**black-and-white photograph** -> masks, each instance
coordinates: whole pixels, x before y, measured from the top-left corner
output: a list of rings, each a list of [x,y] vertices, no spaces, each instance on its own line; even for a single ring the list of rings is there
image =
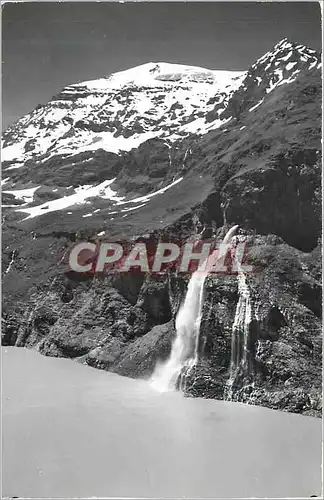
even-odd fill
[[[9,2],[2,3],[2,106],[1,179],[2,250],[1,497],[38,499],[139,498],[154,499],[323,498],[322,475],[322,41],[321,2],[151,1]]]

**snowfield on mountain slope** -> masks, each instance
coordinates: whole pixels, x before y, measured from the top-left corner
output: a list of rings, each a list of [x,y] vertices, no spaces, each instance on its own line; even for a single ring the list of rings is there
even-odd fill
[[[232,85],[232,81],[236,78],[239,80],[245,72],[239,71],[211,70],[204,68],[179,64],[159,62],[159,63],[150,62],[142,65],[113,74],[109,77],[96,80],[88,81],[73,85],[73,87],[80,87],[86,86],[91,89],[101,90],[108,89],[115,89],[130,84],[142,86],[160,87],[167,86],[170,82],[193,83],[203,83],[212,84],[224,88],[228,85]]]
[[[13,195],[16,199],[24,201],[27,204],[32,202],[33,200],[34,195],[35,191],[41,186],[38,186],[27,189],[11,190],[6,190],[2,192],[4,193]]]
[[[118,196],[116,192],[110,186],[116,179],[107,180],[96,186],[90,185],[84,185],[75,189],[73,194],[64,196],[61,198],[46,202],[36,206],[28,207],[24,207],[33,202],[33,197],[35,192],[40,186],[24,190],[8,191],[4,191],[4,193],[11,194],[17,198],[26,201],[23,208],[19,207],[14,211],[21,212],[29,214],[24,220],[37,217],[48,213],[63,210],[69,207],[80,205],[90,204],[89,199],[95,197],[111,201],[117,205],[141,203],[141,205],[119,210],[122,212],[128,212],[142,207],[155,196],[162,194],[177,184],[182,181],[183,177],[180,178],[167,185],[160,189],[141,197],[125,200],[125,196]],[[109,212],[108,215],[120,213],[119,211]],[[93,216],[92,212],[82,216],[84,217]]]
[[[191,122],[213,109],[215,99],[225,107],[230,95],[238,88],[247,72],[239,71],[213,71],[201,68],[165,63],[147,63],[147,64],[114,74],[109,77],[68,86],[56,97],[51,101],[20,120],[6,132],[6,144],[2,151],[2,160],[14,163],[8,168],[19,168],[25,160],[31,159],[39,161],[51,158],[56,155],[71,155],[86,151],[94,151],[100,148],[113,153],[131,150],[151,138],[161,136],[173,141],[190,132],[186,130],[187,123]]]
[[[116,179],[108,180],[96,186],[88,185],[84,185],[76,188],[74,194],[50,201],[34,207],[26,208],[16,210],[29,214],[27,218],[33,218],[43,214],[59,210],[62,210],[68,207],[86,203],[86,200],[93,197],[99,197],[114,201],[121,201],[124,197],[118,197],[114,191],[110,188],[110,184],[112,184]]]

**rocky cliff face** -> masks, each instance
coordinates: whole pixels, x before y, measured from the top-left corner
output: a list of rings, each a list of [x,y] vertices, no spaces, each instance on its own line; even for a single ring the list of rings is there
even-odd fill
[[[191,396],[226,398],[319,416],[321,409],[321,211],[321,76],[319,54],[305,47],[283,40],[245,72],[220,72],[163,63],[149,64],[94,81],[68,86],[47,104],[40,106],[8,129],[3,138],[3,344],[34,347],[45,355],[70,357],[100,368],[133,377],[150,377],[156,363],[168,357],[175,333],[174,318],[185,293],[189,275],[170,272],[159,277],[138,273],[82,277],[71,274],[65,264],[66,252],[76,241],[121,240],[135,241],[144,236],[150,240],[186,241],[193,237],[218,238],[233,224],[239,224],[248,247],[248,260],[254,272],[246,277],[252,306],[248,335],[249,371],[238,371],[229,391],[231,345],[240,292],[237,276],[210,276],[206,281],[199,350],[199,364],[186,376],[185,393]]]

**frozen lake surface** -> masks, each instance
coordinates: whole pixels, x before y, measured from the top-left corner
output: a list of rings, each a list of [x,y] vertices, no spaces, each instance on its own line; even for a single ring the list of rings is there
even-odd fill
[[[170,497],[308,497],[321,494],[321,420],[237,403],[184,398],[178,393],[158,393],[144,381],[134,380],[90,368],[66,359],[47,358],[34,351],[21,348],[3,347],[3,496],[34,497]]]

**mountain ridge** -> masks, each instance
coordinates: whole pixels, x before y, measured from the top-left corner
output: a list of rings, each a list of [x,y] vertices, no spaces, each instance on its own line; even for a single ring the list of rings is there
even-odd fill
[[[320,61],[316,51],[283,39],[269,52],[263,56],[251,67],[250,72],[232,72],[220,70],[210,70],[192,66],[164,63],[147,63],[130,69],[115,73],[107,77],[66,86],[50,102],[49,113],[34,117],[32,121],[39,120],[38,131],[41,136],[41,141],[34,141],[35,125],[31,126],[30,138],[20,142],[14,139],[22,133],[20,121],[23,131],[30,122],[28,114],[5,132],[3,144],[3,160],[12,162],[16,157],[17,161],[7,168],[18,168],[20,163],[27,160],[33,155],[42,159],[46,156],[48,150],[58,154],[70,154],[68,146],[57,147],[57,143],[62,135],[71,138],[70,145],[80,143],[80,150],[95,150],[99,147],[118,154],[119,150],[130,150],[150,138],[161,136],[173,141],[193,133],[206,133],[212,129],[217,128],[234,115],[228,105],[233,93],[246,90],[242,81],[251,78],[255,81],[253,74],[261,64],[266,69],[275,58],[274,66],[279,63],[279,68],[273,67],[273,79],[268,75],[267,84],[271,86],[262,90],[268,93],[277,86],[293,80],[303,66],[308,69],[319,68]],[[162,92],[152,96],[148,94],[137,103],[137,90],[144,86],[166,86],[168,91],[165,97]],[[48,134],[43,134],[41,129],[51,127],[52,141],[48,142]],[[70,116],[67,111],[76,101],[81,101]],[[101,119],[94,118],[92,108],[101,114]],[[107,90],[113,92],[111,102],[107,102]],[[154,112],[162,100],[163,105],[159,113]],[[149,114],[144,121],[135,117]],[[282,58],[289,62],[281,69]],[[256,77],[256,83],[265,78],[263,73],[261,77]],[[215,107],[210,106],[215,98],[218,102]],[[125,106],[133,108],[125,115]],[[168,112],[168,119],[163,121],[163,115]],[[89,131],[98,133],[89,138]],[[199,88],[198,99],[193,98]],[[298,54],[301,64],[295,61]],[[116,100],[121,102],[116,110]],[[186,87],[186,82],[191,84],[191,88]],[[187,92],[183,100],[181,93]],[[185,104],[189,100],[189,109]],[[196,76],[198,81],[192,82]],[[126,95],[121,91],[125,88]],[[127,127],[127,118],[130,122]]]

